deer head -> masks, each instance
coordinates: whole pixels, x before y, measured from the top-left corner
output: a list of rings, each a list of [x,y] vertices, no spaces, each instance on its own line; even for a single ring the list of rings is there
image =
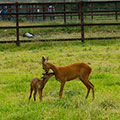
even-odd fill
[[[47,62],[49,58],[48,57],[46,58],[42,57],[42,66],[46,73],[48,73],[50,68],[49,67],[46,63]]]
[[[41,77],[43,80],[48,79],[54,75],[54,72],[49,72],[51,73],[42,73],[43,76]]]

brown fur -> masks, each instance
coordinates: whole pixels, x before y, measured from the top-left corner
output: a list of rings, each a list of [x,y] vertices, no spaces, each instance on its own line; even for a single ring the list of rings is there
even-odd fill
[[[92,89],[93,97],[94,100],[94,85],[88,80],[89,78],[89,76],[92,70],[87,64],[82,62],[80,63],[75,63],[65,66],[57,66],[50,62],[48,62],[48,57],[46,60],[43,56],[42,58],[42,61],[43,69],[48,73],[51,68],[55,74],[55,76],[56,80],[60,82],[61,84],[60,93],[59,91],[59,96],[62,97],[62,94],[64,86],[66,81],[75,80],[73,79],[79,78],[87,88],[88,90],[86,97],[87,100],[90,90],[91,89]]]
[[[42,100],[42,91],[45,85],[50,78],[51,77],[55,74],[54,73],[50,73],[48,74],[44,74],[44,76],[42,80],[38,78],[33,78],[30,83],[30,92],[29,101],[31,98],[33,90],[34,91],[33,98],[34,96],[34,101],[36,101],[36,95],[38,90],[39,95],[39,99]]]

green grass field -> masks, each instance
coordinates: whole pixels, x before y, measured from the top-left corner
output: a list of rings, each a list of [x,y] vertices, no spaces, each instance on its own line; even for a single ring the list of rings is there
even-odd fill
[[[19,48],[14,44],[0,44],[0,120],[120,120],[120,40],[111,40],[113,41],[107,40],[109,41],[86,41],[84,44],[78,41],[70,42],[32,43],[22,44]],[[37,100],[35,103],[32,98],[30,102],[28,101],[30,85],[30,80],[35,77],[41,78],[43,71],[41,64],[41,56],[49,56],[49,61],[59,66],[63,65],[67,65],[76,62],[82,62],[89,63],[92,69],[92,73],[90,77],[90,81],[94,84],[95,88],[95,99],[96,100],[92,101],[92,91],[86,101],[85,96],[87,92],[86,88],[81,81],[77,79],[66,83],[63,94],[63,98],[59,99],[58,95],[60,87],[60,83],[53,77],[49,80],[45,87],[43,91],[43,101],[39,103],[39,98],[37,94]]]

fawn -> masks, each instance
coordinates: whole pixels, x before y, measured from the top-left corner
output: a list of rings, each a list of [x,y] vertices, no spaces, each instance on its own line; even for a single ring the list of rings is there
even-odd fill
[[[34,101],[36,101],[36,95],[38,90],[40,102],[42,99],[42,91],[44,87],[47,82],[54,74],[55,73],[49,73],[47,74],[43,74],[44,76],[43,75],[42,80],[38,78],[33,78],[30,83],[30,92],[29,101],[31,98],[33,90],[34,91],[33,98],[34,96]]]
[[[88,90],[86,95],[86,99],[87,99],[91,88],[92,90],[92,95],[94,100],[94,86],[89,80],[89,78],[88,80],[90,74],[92,70],[87,64],[82,62],[80,63],[75,63],[65,66],[57,66],[50,62],[48,62],[48,57],[46,58],[42,57],[42,66],[46,73],[48,73],[50,69],[52,69],[55,75],[56,80],[60,82],[61,84],[60,90],[59,92],[59,96],[61,99],[62,95],[64,86],[66,81],[69,81],[74,79],[79,78],[87,88]]]

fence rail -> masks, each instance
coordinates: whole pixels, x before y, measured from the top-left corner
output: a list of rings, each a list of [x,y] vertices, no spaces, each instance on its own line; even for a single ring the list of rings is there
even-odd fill
[[[14,12],[6,13],[5,15],[7,15],[14,16],[16,19],[16,25],[14,26],[8,26],[0,27],[0,29],[16,29],[16,40],[14,41],[0,41],[0,43],[16,43],[18,46],[20,43],[21,42],[33,42],[38,41],[43,42],[48,41],[46,42],[55,41],[67,41],[80,40],[83,42],[86,40],[91,40],[114,39],[119,39],[120,37],[107,37],[101,38],[103,37],[97,38],[85,38],[85,34],[84,27],[87,26],[101,26],[105,25],[107,26],[116,25],[120,25],[120,23],[96,23],[86,24],[84,21],[84,16],[91,16],[92,20],[93,18],[93,16],[104,15],[115,15],[115,19],[118,20],[118,15],[120,15],[120,10],[118,6],[119,3],[120,5],[120,1],[97,1],[93,2],[58,2],[40,3],[16,3],[0,4],[0,6],[6,5],[9,6],[14,6]],[[81,27],[81,38],[77,38],[59,39],[50,39],[32,40],[20,40],[19,36],[19,29],[24,28],[47,28],[49,27]],[[39,15],[41,18],[42,16],[44,21],[46,19],[44,18],[51,15],[55,15],[54,14],[57,16],[63,16],[64,18],[64,24],[58,25],[37,25],[23,26],[19,25],[19,18],[23,16],[20,15]],[[20,5],[24,5],[28,6],[33,5],[40,5],[43,7],[39,8],[43,10],[40,12],[21,12],[21,10],[27,10],[29,9],[27,8],[20,8]],[[55,5],[55,4],[59,5],[63,5],[62,8],[63,11],[56,11],[50,12],[46,11],[45,5]],[[80,20],[80,24],[67,24],[67,16],[78,16],[78,17]],[[111,3],[115,5],[111,6],[98,6],[100,7],[92,6],[97,3],[98,4],[99,2],[99,5],[103,3]],[[70,7],[66,6],[66,5],[73,5],[73,4],[77,6],[75,8],[74,6],[72,7],[77,9],[74,11],[71,6]],[[37,10],[37,8],[30,8],[29,10]],[[104,10],[99,10],[98,8],[102,8]],[[109,10],[106,8],[112,8],[112,11],[111,9]],[[86,4],[88,4],[88,6],[83,6]],[[0,13],[0,15],[4,15],[5,14]],[[70,10],[68,11],[67,11],[69,7]]]

